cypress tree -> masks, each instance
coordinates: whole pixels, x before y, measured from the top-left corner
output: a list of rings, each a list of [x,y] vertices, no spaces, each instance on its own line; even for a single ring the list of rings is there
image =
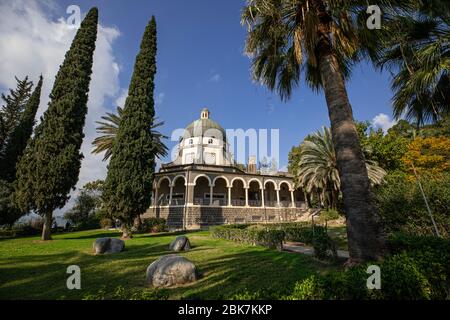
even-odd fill
[[[0,150],[4,150],[3,149],[9,136],[13,130],[17,125],[23,112],[28,100],[30,97],[33,84],[31,81],[28,81],[28,75],[22,80],[18,79],[20,78],[15,77],[17,84],[16,89],[10,89],[8,95],[2,94],[1,98],[5,103],[0,111]]]
[[[150,129],[155,114],[153,94],[154,90],[154,78],[156,71],[156,22],[153,16],[145,30],[140,47],[140,51],[137,56],[127,98],[112,151],[112,156],[109,164],[103,192],[104,204],[110,214],[122,221],[123,238],[130,236],[129,231],[134,219],[146,211],[150,204],[150,199],[155,163],[155,155],[156,149],[153,142],[153,137]]]
[[[13,182],[15,180],[16,172],[16,163],[25,150],[28,141],[31,136],[34,124],[35,124],[35,118],[40,102],[41,89],[43,80],[42,75],[31,96],[28,100],[19,122],[17,126],[12,131],[6,143],[5,149],[0,162],[0,178],[9,182]]]
[[[36,128],[34,137],[30,142],[19,162],[17,169],[17,178],[15,182],[15,200],[19,207],[25,212],[33,210],[44,217],[44,225],[42,235],[43,240],[51,240],[50,230],[53,210],[64,206],[68,199],[70,190],[74,188],[77,181],[83,156],[80,152],[81,143],[84,137],[83,128],[87,111],[88,94],[93,62],[93,57],[97,34],[98,12],[97,8],[92,8],[87,14],[75,36],[70,48],[57,74],[50,96],[50,102],[41,122]]]

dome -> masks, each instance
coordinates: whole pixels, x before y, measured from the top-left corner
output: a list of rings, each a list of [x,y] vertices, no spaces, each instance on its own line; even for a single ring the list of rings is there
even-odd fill
[[[210,113],[208,109],[204,108],[201,113],[201,118],[192,122],[185,128],[186,132],[185,133],[184,138],[197,137],[204,136],[202,137],[207,137],[222,138],[223,141],[226,141],[226,133],[224,129],[216,122],[210,119],[209,118]]]

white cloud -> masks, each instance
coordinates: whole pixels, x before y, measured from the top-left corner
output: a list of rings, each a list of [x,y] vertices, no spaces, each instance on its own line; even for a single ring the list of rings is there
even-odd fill
[[[124,108],[127,96],[128,96],[128,88],[124,89],[121,89],[117,99],[115,101],[116,107],[119,106],[122,108]]]
[[[159,92],[155,100],[156,105],[160,105],[162,104],[165,97],[165,93],[164,92],[160,92],[160,94]]]
[[[376,128],[381,128],[384,132],[388,132],[386,131],[397,123],[397,121],[393,120],[387,115],[383,113],[380,113],[374,117],[372,121],[372,125]]]
[[[217,83],[221,81],[222,78],[220,74],[218,73],[214,74],[213,76],[211,76],[209,80],[212,82],[213,82]]]
[[[54,82],[55,76],[74,37],[76,30],[65,21],[66,17],[62,17],[57,20],[52,18],[51,14],[55,15],[58,6],[55,2],[49,1],[42,2],[18,0],[16,1],[0,1],[0,10],[2,16],[0,23],[0,84],[4,89],[15,86],[14,76],[21,78],[28,74],[34,82],[42,72],[44,79],[40,107],[37,114],[38,118],[43,114],[49,101],[49,94]],[[81,149],[84,155],[77,187],[80,187],[87,182],[96,179],[104,178],[106,174],[106,164],[102,161],[102,155],[95,156],[90,153],[92,149],[91,144],[96,135],[95,129],[97,120],[111,107],[105,107],[105,99],[114,98],[120,94],[120,89],[118,76],[120,69],[113,52],[112,45],[120,34],[119,29],[99,25],[95,52],[94,57],[93,72],[90,84],[88,107],[88,112],[84,129],[85,137]]]

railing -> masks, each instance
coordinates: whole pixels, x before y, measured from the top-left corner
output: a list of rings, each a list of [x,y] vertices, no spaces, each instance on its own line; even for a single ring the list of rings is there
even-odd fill
[[[210,204],[210,200],[209,199],[199,198],[194,198],[194,205],[208,205]]]
[[[231,205],[234,206],[245,206],[245,200],[237,199],[232,199],[231,201]]]
[[[248,202],[249,206],[256,207],[260,207],[262,203],[260,200],[248,200]]]
[[[185,200],[183,199],[172,199],[171,205],[183,205],[185,204]]]
[[[213,203],[211,204],[218,206],[227,206],[228,204],[228,200],[226,199],[213,199]]]
[[[269,201],[265,200],[265,203],[264,203],[266,207],[276,207],[278,206],[277,201]]]

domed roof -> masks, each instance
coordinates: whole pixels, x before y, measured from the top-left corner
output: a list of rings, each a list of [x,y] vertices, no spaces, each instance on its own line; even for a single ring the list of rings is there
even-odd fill
[[[184,138],[197,137],[207,137],[222,138],[223,141],[226,141],[226,133],[224,129],[216,122],[210,119],[209,118],[210,113],[208,109],[204,108],[201,113],[201,118],[196,120],[191,123],[185,128],[186,132],[185,133]]]

